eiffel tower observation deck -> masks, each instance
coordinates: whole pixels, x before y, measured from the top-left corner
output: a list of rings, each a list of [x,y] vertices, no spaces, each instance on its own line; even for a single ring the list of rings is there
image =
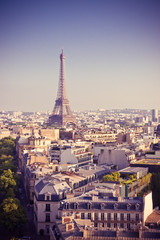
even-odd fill
[[[52,113],[50,117],[49,116],[48,124],[49,126],[58,127],[64,127],[70,124],[75,125],[77,125],[77,122],[75,117],[72,112],[69,104],[69,100],[68,100],[66,95],[65,78],[65,57],[62,49],[62,53],[60,55],[60,73],[58,90],[57,97],[56,99],[54,108]]]

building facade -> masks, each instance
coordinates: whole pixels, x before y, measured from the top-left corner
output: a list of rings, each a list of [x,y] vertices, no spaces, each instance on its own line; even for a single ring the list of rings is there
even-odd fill
[[[59,217],[61,218],[65,216],[70,216],[72,212],[72,214],[77,215],[81,219],[89,219],[93,222],[94,228],[101,229],[115,229],[119,228],[127,230],[134,229],[140,221],[144,225],[147,217],[151,214],[153,210],[152,199],[152,194],[151,192],[147,195],[142,198],[135,197],[133,198],[121,198],[110,196],[105,195],[100,192],[91,191],[90,193],[87,193],[79,197],[65,200],[61,202],[59,210]]]

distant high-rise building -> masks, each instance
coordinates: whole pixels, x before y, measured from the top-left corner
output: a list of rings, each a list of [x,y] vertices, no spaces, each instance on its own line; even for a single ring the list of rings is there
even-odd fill
[[[153,109],[151,110],[152,118],[153,123],[154,122],[158,122],[158,109]]]
[[[48,124],[51,126],[63,127],[69,124],[72,124],[77,125],[76,119],[71,110],[69,103],[69,101],[66,96],[65,77],[65,57],[62,49],[62,53],[60,55],[60,74],[58,90],[57,98],[55,102],[55,104],[52,115],[49,118]]]

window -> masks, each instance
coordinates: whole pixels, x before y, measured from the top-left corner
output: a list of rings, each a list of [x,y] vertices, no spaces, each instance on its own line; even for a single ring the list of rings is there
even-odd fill
[[[104,209],[104,205],[105,206],[103,202],[101,205],[101,209]]]
[[[118,204],[116,202],[114,205],[114,209],[117,209],[118,208]]]
[[[46,222],[50,222],[50,214],[48,213],[46,213]]]
[[[131,204],[127,204],[127,210],[130,210],[131,206]]]
[[[111,224],[109,223],[107,223],[107,227],[110,228]]]
[[[88,219],[91,219],[91,213],[88,213]]]
[[[117,220],[117,213],[114,213],[114,220]]]
[[[58,166],[56,166],[55,171],[58,172]]]
[[[104,213],[101,213],[101,220],[104,220]]]
[[[130,229],[130,224],[127,224],[127,229],[131,230]]]
[[[124,224],[122,222],[120,225],[120,228],[124,228]]]
[[[127,220],[130,221],[130,214],[127,214]]]
[[[107,219],[110,220],[111,220],[111,213],[107,213]]]
[[[85,219],[85,217],[84,213],[81,213],[81,219]]]
[[[114,228],[117,228],[117,223],[114,223]]]
[[[94,227],[98,227],[98,225],[95,221],[94,226]]]
[[[47,196],[46,200],[49,201],[50,200],[50,196]]]
[[[66,203],[65,205],[65,209],[69,209],[69,203]]]
[[[50,204],[46,204],[46,211],[50,211]]]
[[[124,214],[122,212],[120,215],[120,220],[124,220]]]
[[[77,209],[78,208],[78,204],[76,203],[74,203],[74,209]]]
[[[91,203],[87,203],[87,209],[91,209]]]
[[[102,227],[104,228],[104,223],[102,223]]]
[[[139,221],[139,214],[136,214],[136,221]]]
[[[94,213],[94,220],[98,220],[98,213]]]

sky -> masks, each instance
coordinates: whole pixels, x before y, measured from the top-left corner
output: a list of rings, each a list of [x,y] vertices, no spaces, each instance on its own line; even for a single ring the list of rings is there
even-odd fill
[[[0,110],[25,111],[52,111],[55,103],[58,88],[60,61],[59,57],[62,49],[66,58],[65,63],[66,89],[72,110],[95,110],[100,108],[107,109],[135,108],[142,109],[160,108],[160,5],[160,0],[154,0],[42,0],[0,0]]]

